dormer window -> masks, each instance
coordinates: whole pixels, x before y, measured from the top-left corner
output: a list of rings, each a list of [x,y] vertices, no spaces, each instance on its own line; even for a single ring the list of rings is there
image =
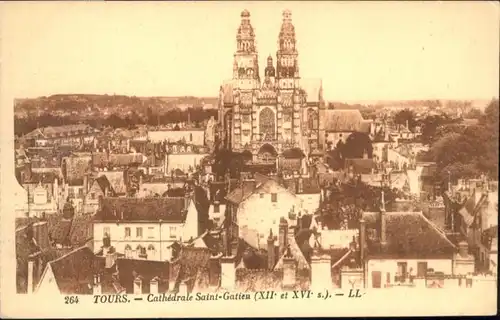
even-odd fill
[[[214,204],[214,213],[219,213],[220,211],[220,204]]]

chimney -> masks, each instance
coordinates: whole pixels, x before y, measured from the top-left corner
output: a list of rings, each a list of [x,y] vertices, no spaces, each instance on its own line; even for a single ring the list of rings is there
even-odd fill
[[[282,283],[284,287],[294,287],[296,283],[296,262],[291,253],[290,248],[289,246],[286,250],[286,253],[283,259],[283,283]]]
[[[97,295],[102,293],[101,276],[98,274],[94,274],[93,292],[94,295]]]
[[[235,261],[235,257],[236,256],[233,255],[229,256],[225,256],[221,257],[220,262],[221,260],[221,287],[226,290],[230,290],[234,288],[236,283],[236,278]]]
[[[220,253],[219,254],[211,256],[209,262],[209,287],[216,288],[220,286],[221,264],[221,260],[220,260],[223,255],[224,254]]]
[[[315,288],[323,290],[328,289],[332,287],[331,264],[331,257],[327,255],[319,255],[316,253],[314,253],[311,259],[311,288]]]
[[[134,285],[133,294],[136,295],[141,295],[142,293],[142,278],[141,276],[137,276],[134,281]]]
[[[458,249],[460,257],[467,258],[469,254],[468,243],[464,241],[461,241],[458,245]]]
[[[275,241],[276,237],[273,235],[272,230],[271,228],[270,231],[267,241],[267,249],[268,265],[268,269],[271,270],[274,268],[276,262],[275,251]]]
[[[279,225],[279,256],[281,256],[284,252],[287,247],[288,237],[288,224],[285,218],[281,217]]]
[[[300,210],[299,213],[297,215],[297,224],[295,230],[298,233],[302,228],[302,218]]]
[[[40,248],[42,250],[43,250],[49,247],[48,229],[48,225],[47,221],[40,221],[33,224],[33,237]]]
[[[184,210],[186,210],[187,211],[189,207],[190,199],[191,195],[190,192],[186,192],[184,196]]]
[[[28,266],[27,285],[27,294],[30,294],[34,292],[34,271],[35,267],[34,266],[35,262],[34,261],[34,257],[30,256],[28,262]]]
[[[349,244],[349,249],[354,252],[356,251],[357,247],[355,236],[353,236],[352,240]]]
[[[88,180],[89,174],[87,173],[85,173],[83,177],[83,186],[84,194],[86,195],[89,190]]]
[[[159,278],[157,277],[155,277],[150,280],[150,294],[158,294],[159,290],[158,288],[159,286]]]
[[[364,261],[365,256],[366,240],[366,223],[364,219],[362,218],[360,221],[360,245],[359,243],[360,249],[360,255],[361,261]]]
[[[188,294],[187,285],[185,281],[183,281],[179,284],[178,295],[186,295]]]
[[[380,241],[381,245],[384,249],[387,243],[386,234],[386,219],[385,202],[384,191],[382,191],[381,194],[381,200],[380,219]]]

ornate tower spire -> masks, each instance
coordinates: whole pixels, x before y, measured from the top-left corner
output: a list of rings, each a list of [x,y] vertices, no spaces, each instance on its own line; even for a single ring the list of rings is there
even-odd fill
[[[267,65],[265,69],[265,76],[268,77],[275,77],[275,69],[273,63],[273,59],[271,55],[269,55],[267,59]]]
[[[295,29],[292,23],[292,18],[291,20],[292,15],[290,10],[284,10],[282,15],[283,17],[282,23],[279,35],[279,45],[280,51],[290,53],[295,53],[295,46],[296,42],[295,35]]]
[[[291,79],[299,77],[298,68],[298,53],[296,49],[296,38],[294,25],[292,23],[292,13],[288,10],[284,10],[282,16],[282,23],[279,34],[278,39],[277,66],[277,79]]]
[[[241,13],[241,21],[237,31],[236,39],[237,41],[237,48],[235,54],[235,58],[233,66],[233,79],[259,79],[258,57],[255,38],[255,33],[250,21],[250,14],[248,10],[243,10]]]
[[[241,14],[241,22],[237,34],[237,52],[243,52],[250,53],[256,51],[255,44],[255,36],[253,28],[250,22],[250,15],[249,11],[245,9]]]

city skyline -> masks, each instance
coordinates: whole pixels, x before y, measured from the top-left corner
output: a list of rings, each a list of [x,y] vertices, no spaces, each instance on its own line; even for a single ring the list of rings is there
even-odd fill
[[[322,3],[260,3],[242,2],[237,5],[218,3],[146,3],[137,4],[85,3],[55,3],[29,4],[40,7],[36,16],[30,15],[28,20],[22,3],[9,5],[3,13],[2,57],[4,63],[5,91],[17,98],[30,98],[55,94],[111,94],[143,96],[216,96],[222,81],[231,78],[233,55],[236,49],[236,33],[242,9],[250,10],[252,24],[255,30],[261,75],[269,54],[275,58],[282,10],[290,8],[297,35],[300,69],[302,78],[322,78],[325,100],[344,101],[435,99],[490,99],[498,96],[498,4],[485,2],[481,3],[348,3],[342,2]]]

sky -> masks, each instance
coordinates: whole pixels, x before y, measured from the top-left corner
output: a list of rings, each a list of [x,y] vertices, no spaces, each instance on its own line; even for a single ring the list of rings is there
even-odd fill
[[[101,2],[82,2],[2,3],[1,30],[2,83],[14,99],[64,93],[120,94],[142,96],[217,96],[220,84],[232,76],[233,57],[236,47],[236,34],[242,9],[249,9],[256,35],[261,75],[269,54],[276,55],[278,35],[284,8],[291,10],[297,37],[301,78],[322,78],[325,99],[339,101],[421,99],[490,99],[499,95],[499,6],[497,2],[323,2],[206,2],[198,3],[176,2],[107,3]]]

